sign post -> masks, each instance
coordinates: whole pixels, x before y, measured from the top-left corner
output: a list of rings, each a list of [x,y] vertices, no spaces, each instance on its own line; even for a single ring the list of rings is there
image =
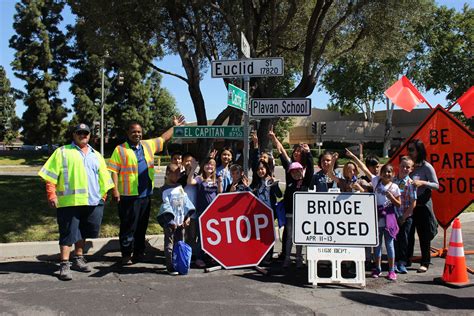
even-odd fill
[[[216,199],[212,202],[199,218],[199,225],[202,249],[226,269],[257,266],[267,253],[273,247],[275,240],[273,211],[266,204],[261,201],[250,192],[235,192],[233,193],[223,193],[218,195]]]

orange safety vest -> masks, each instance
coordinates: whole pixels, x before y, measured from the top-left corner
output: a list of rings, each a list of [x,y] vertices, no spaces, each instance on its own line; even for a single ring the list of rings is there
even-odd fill
[[[126,142],[116,147],[108,163],[108,170],[118,174],[118,190],[121,195],[130,196],[138,196],[138,162],[134,151],[129,146],[128,142]],[[148,170],[148,174],[152,184],[152,189],[154,186],[154,177],[155,173],[154,166],[154,153],[161,151],[163,146],[163,139],[161,137],[153,139],[139,141],[143,147],[145,159],[147,163]]]

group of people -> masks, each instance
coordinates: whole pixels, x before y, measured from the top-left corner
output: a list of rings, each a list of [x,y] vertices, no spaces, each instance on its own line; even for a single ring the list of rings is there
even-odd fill
[[[283,269],[292,265],[291,254],[293,244],[292,235],[293,193],[299,191],[315,190],[322,193],[337,188],[342,192],[375,192],[378,210],[379,244],[372,255],[372,249],[367,249],[367,263],[373,265],[372,277],[381,277],[382,240],[384,240],[388,259],[388,279],[396,281],[396,273],[406,273],[413,253],[415,228],[418,232],[422,257],[418,272],[426,272],[430,264],[430,242],[436,234],[437,227],[432,208],[431,191],[439,188],[434,168],[426,160],[426,151],[421,140],[412,140],[408,146],[409,155],[402,158],[397,175],[390,164],[381,165],[375,156],[366,157],[365,164],[347,149],[346,154],[351,160],[343,166],[342,173],[337,171],[338,154],[326,150],[318,157],[318,170],[315,174],[312,154],[307,144],[295,145],[290,156],[271,129],[267,135],[276,149],[285,172],[285,185],[283,194],[274,172],[275,162],[271,152],[260,152],[257,135],[253,132],[249,155],[251,171],[251,182],[245,174],[241,165],[234,163],[235,157],[231,148],[225,147],[218,151],[213,149],[208,157],[199,161],[193,153],[172,152],[171,162],[166,168],[165,183],[157,192],[160,207],[157,218],[164,231],[164,248],[166,268],[170,275],[178,274],[173,267],[173,245],[180,241],[185,241],[193,247],[196,267],[203,268],[212,263],[212,259],[203,252],[199,238],[199,217],[219,193],[246,191],[251,192],[276,212],[277,207],[284,210],[281,260]],[[45,180],[48,203],[57,210],[57,220],[59,228],[60,262],[59,279],[72,280],[72,269],[83,272],[91,272],[90,268],[83,256],[85,239],[98,237],[107,192],[111,189],[113,201],[117,202],[120,221],[119,239],[122,257],[121,264],[128,265],[142,261],[145,253],[145,235],[150,215],[151,199],[154,187],[154,154],[162,150],[165,142],[172,137],[172,127],[156,139],[142,140],[142,127],[134,121],[127,128],[127,141],[116,147],[108,163],[89,145],[90,129],[85,123],[77,125],[73,132],[73,142],[56,150],[38,174]],[[296,246],[296,268],[303,268],[302,246]],[[177,126],[184,124],[184,117],[174,117],[173,124]],[[272,259],[273,249],[264,260],[263,264],[269,264]],[[70,256],[73,243],[76,247],[71,262]],[[359,170],[365,175],[359,178]]]

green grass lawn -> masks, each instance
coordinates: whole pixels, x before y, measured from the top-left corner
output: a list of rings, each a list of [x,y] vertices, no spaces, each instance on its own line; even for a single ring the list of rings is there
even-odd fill
[[[49,155],[42,153],[33,152],[25,151],[23,152],[19,151],[8,155],[0,155],[0,165],[43,165],[46,161],[48,159]]]
[[[2,198],[2,205],[0,208],[0,243],[28,241],[38,241],[57,240],[59,235],[56,220],[56,211],[47,207],[44,183],[39,177],[0,176],[0,195]],[[103,221],[101,229],[101,237],[113,237],[118,236],[119,226],[119,220],[117,212],[117,205],[106,202]],[[147,233],[150,234],[157,234],[163,231],[156,221],[158,207],[155,202],[152,206],[152,213]]]

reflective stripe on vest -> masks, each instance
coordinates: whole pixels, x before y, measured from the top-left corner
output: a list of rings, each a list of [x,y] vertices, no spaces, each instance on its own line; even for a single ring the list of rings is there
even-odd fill
[[[122,176],[123,190],[123,194],[126,195],[130,195],[131,190],[130,185],[130,181],[129,174],[134,172],[134,168],[132,167],[128,167],[128,158],[125,149],[126,149],[124,144],[123,144],[118,147],[120,156],[121,158],[122,166],[120,172]]]
[[[58,196],[62,196],[78,194],[85,194],[87,193],[87,189],[77,189],[71,190],[69,189],[70,183],[69,184],[68,164],[68,160],[66,154],[65,146],[63,146],[62,148],[61,146],[62,162],[63,171],[64,187],[64,191],[58,191],[57,194]]]
[[[143,147],[148,153],[149,157],[151,157],[151,161],[146,161],[147,163],[147,167],[150,168],[154,168],[154,155],[152,151],[151,146],[146,142],[142,142]],[[146,159],[146,155],[144,155],[145,157],[145,161]]]
[[[40,171],[40,172],[45,174],[53,179],[57,180],[59,176],[52,172],[48,170],[43,167],[42,167]]]

